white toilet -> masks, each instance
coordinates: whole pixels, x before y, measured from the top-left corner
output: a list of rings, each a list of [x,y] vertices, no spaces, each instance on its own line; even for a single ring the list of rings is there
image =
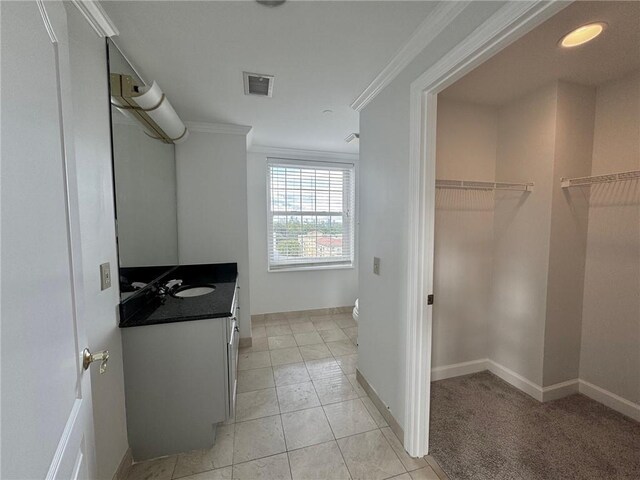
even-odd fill
[[[358,322],[358,299],[356,299],[355,303],[355,307],[354,307],[352,315],[354,320],[357,322]]]

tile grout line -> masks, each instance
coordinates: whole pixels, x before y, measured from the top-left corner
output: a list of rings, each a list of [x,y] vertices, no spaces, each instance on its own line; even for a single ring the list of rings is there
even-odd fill
[[[353,479],[353,475],[349,467],[342,451],[338,442],[338,440],[326,414],[326,412],[323,405],[322,410],[324,415],[327,422],[328,423],[334,437],[334,441],[337,447],[343,462],[348,473],[351,479],[352,477]]]
[[[280,411],[280,414],[271,414],[260,417],[250,418],[237,421],[234,421],[234,424],[245,423],[249,421],[258,420],[258,419],[272,417],[278,415],[298,412],[315,408],[329,406],[350,401],[360,400],[366,397],[358,397],[350,399],[334,401],[310,407],[305,407],[285,412]],[[311,383],[319,399],[314,382],[311,380],[307,382],[301,382],[281,386],[280,388],[306,384]],[[280,387],[267,387],[269,388],[260,389],[244,392],[241,393],[250,393],[272,389],[276,390],[276,395],[279,400],[279,396],[277,390]],[[338,378],[346,375],[342,374],[339,376],[329,377],[319,380],[324,380],[334,378]],[[369,410],[363,402],[363,405],[371,417]],[[383,426],[378,428],[384,428]]]
[[[339,440],[341,440],[353,437],[367,433],[373,432],[377,430],[382,430],[378,427],[374,428],[374,429],[363,432],[353,434],[349,435],[339,438],[335,438],[335,435],[332,429],[332,433],[335,439],[312,444],[302,447],[294,448],[296,449],[288,450],[288,449],[283,452],[275,453],[263,456],[258,457],[248,460],[241,462],[233,462],[232,465],[237,465],[252,462],[256,460],[259,460],[282,454],[282,453],[286,453],[298,451],[303,449],[319,445],[327,443],[336,442],[337,444]],[[227,468],[225,467],[215,468],[207,470],[205,471],[209,471],[216,470],[220,468]],[[406,473],[409,472],[404,466]],[[271,417],[275,417],[277,415],[272,415]],[[285,438],[285,447],[286,445],[286,436]],[[264,418],[270,418],[268,417],[261,417]],[[317,408],[322,408],[320,407],[314,407]],[[284,427],[282,431],[284,432]],[[392,451],[394,449],[391,447]],[[203,471],[199,473],[204,473]],[[329,423],[330,429],[331,427]],[[384,436],[385,435],[380,432]],[[386,437],[385,440],[386,442]],[[394,453],[395,455],[395,450]],[[414,471],[416,470],[411,470]]]
[[[350,478],[353,479],[353,476],[350,470],[343,453],[341,449],[332,426],[326,414],[325,410],[324,405],[321,405],[322,412],[334,438],[333,441],[335,443]],[[319,399],[315,385],[312,381],[313,388],[316,390],[316,394]]]
[[[280,418],[283,433],[283,437],[285,442],[285,452],[287,459],[289,469],[290,477],[293,478],[293,474],[291,466],[291,463],[289,455],[289,451],[286,438],[282,416],[282,414],[281,413]]]
[[[325,418],[329,426],[333,436],[334,440],[343,462],[348,473],[350,478],[353,479],[353,475],[351,471],[345,458],[335,433],[328,418],[326,413],[325,406],[321,404],[322,411]],[[316,389],[315,385],[312,381],[313,388]],[[329,349],[330,353],[333,355],[333,352]],[[335,360],[335,356],[333,356],[334,360]],[[316,394],[317,396],[317,389]],[[326,347],[326,341],[325,344]]]
[[[219,467],[215,467],[211,469],[204,470],[200,472],[179,477],[174,477],[172,472],[172,480],[178,480],[183,478],[210,472],[218,470],[229,467],[234,467],[237,465],[242,465],[253,462],[257,460],[263,460],[269,458],[278,456],[286,453],[289,463],[290,472],[292,473],[290,465],[289,453],[299,451],[308,448],[316,446],[323,445],[335,442],[338,447],[338,450],[340,453],[344,463],[351,477],[353,478],[349,469],[346,461],[338,443],[338,439],[339,440],[350,438],[365,433],[369,433],[378,430],[382,429],[378,427],[375,429],[346,436],[339,439],[335,438],[335,435],[332,429],[332,434],[334,435],[334,439],[332,440],[321,442],[314,444],[305,446],[290,450],[286,447],[288,449],[283,452],[276,453],[264,456],[241,462],[234,462],[230,465],[223,466]],[[403,466],[405,469],[405,473],[411,473],[420,469],[417,469],[409,471]],[[176,464],[174,467],[173,472],[175,473]],[[285,438],[285,446],[286,444],[286,436]],[[387,479],[393,477],[386,477]],[[275,414],[270,417],[276,416]],[[269,418],[267,417],[261,417],[264,418]],[[329,423],[330,429],[331,427]]]
[[[319,380],[323,380],[322,378],[318,379],[314,379],[311,375],[308,365],[308,360],[302,358],[302,362],[294,362],[289,364],[272,365],[271,356],[271,349],[269,345],[268,336],[267,337],[267,352],[269,352],[269,357],[271,365],[271,372],[274,382],[274,389],[276,394],[276,398],[278,403],[279,416],[285,444],[285,452],[287,456],[289,466],[289,470],[292,477],[293,477],[293,473],[291,469],[291,463],[289,455],[289,451],[282,417],[282,410],[280,404],[280,396],[278,392],[278,386],[275,380],[275,372],[274,368],[277,367],[296,364],[301,363],[304,365],[306,371],[309,378],[309,382],[300,382],[282,386],[286,386],[297,385],[305,383],[311,383],[312,387],[319,402],[320,403],[319,408],[321,408],[325,419],[329,427],[333,437],[332,441],[336,442],[337,447],[348,473],[351,478],[353,477],[338,443],[336,436],[326,414],[325,407],[326,406],[344,402],[347,401],[360,400],[360,402],[365,408],[365,410],[369,416],[371,416],[366,407],[362,401],[360,396],[358,395],[356,399],[346,400],[340,400],[335,402],[327,403],[325,406],[320,400],[320,396],[318,393],[315,382]],[[347,376],[348,375],[338,361],[338,357],[346,356],[342,355],[336,356],[332,350],[328,348],[327,343],[317,329],[315,331],[322,339],[322,343],[304,345],[300,345],[295,337],[294,333],[291,334],[297,346],[298,351],[301,355],[300,349],[301,346],[319,345],[324,345],[328,350],[331,356],[321,359],[315,359],[320,360],[330,359],[338,364],[340,371],[340,375],[331,375],[327,377],[327,379],[334,378],[338,378],[342,377],[346,378],[355,394],[356,393],[355,389],[349,380]],[[354,344],[353,340],[344,332],[343,328],[338,326],[338,328],[347,338],[347,340],[341,340],[355,346],[357,350],[357,344]],[[297,412],[319,407],[307,407],[309,408],[304,408],[287,413]],[[306,446],[299,448],[301,449],[329,442],[319,442],[321,443]],[[341,438],[346,438],[368,432],[361,432],[352,435],[348,435]],[[382,435],[381,429],[376,424],[376,428],[371,431],[379,430]],[[305,333],[313,333],[311,332],[302,332]],[[356,349],[355,355],[357,355],[357,351]],[[261,368],[262,367],[258,367],[254,369]],[[292,450],[292,451],[299,450],[299,449]],[[269,458],[267,457],[260,457],[263,458]],[[351,355],[350,353],[345,355]],[[246,370],[252,370],[251,368]],[[247,391],[242,393],[248,393]],[[265,416],[260,418],[266,418]],[[286,348],[291,348],[289,347],[283,347]],[[257,353],[255,352],[249,352],[252,353]],[[257,389],[260,390],[265,390],[263,389]],[[235,422],[238,423],[243,423],[241,422]],[[257,459],[253,459],[252,461]],[[272,349],[275,350],[279,349]]]
[[[290,476],[293,476],[289,454],[289,450],[285,433],[282,416],[283,415],[280,403],[280,397],[275,379],[275,368],[302,363],[310,380],[303,382],[297,382],[281,386],[283,387],[311,383],[314,393],[320,402],[320,397],[317,390],[315,382],[335,378],[345,377],[355,392],[355,389],[348,378],[348,374],[338,362],[339,357],[353,354],[337,355],[329,348],[324,338],[320,333],[322,331],[341,330],[348,340],[339,340],[327,343],[343,342],[349,343],[353,345],[357,348],[357,344],[346,333],[343,328],[336,323],[337,329],[322,330],[318,330],[314,327],[314,332],[299,332],[302,333],[318,333],[322,339],[322,343],[302,345],[299,345],[293,333],[291,334],[297,346],[295,348],[299,350],[301,346],[324,345],[331,355],[327,357],[307,360],[303,358],[301,362],[296,362],[274,365],[271,358],[271,351],[282,349],[280,348],[271,349],[268,345],[268,336],[265,336],[267,344],[267,349],[255,352],[251,351],[247,352],[251,347],[249,347],[243,352],[239,352],[247,355],[264,352],[267,353],[268,365],[257,366],[237,371],[238,373],[261,369],[270,368],[271,377],[273,381],[273,387],[268,387],[249,390],[240,393],[248,393],[271,389],[275,390],[277,404],[279,413],[260,417],[246,419],[238,422],[234,416],[232,423],[219,422],[231,428],[233,433],[231,464],[218,467],[213,464],[213,468],[192,474],[186,475],[188,477],[229,467],[232,469],[232,477],[235,465],[239,465],[274,456],[280,455],[284,452],[287,456]],[[236,462],[235,456],[236,434],[237,425],[244,423],[272,417],[279,416],[283,435],[283,439],[285,446],[285,451],[283,452],[256,458],[242,462]],[[326,414],[325,407],[328,406],[350,401],[359,400],[363,403],[360,396],[355,397],[357,398],[331,402],[313,407],[300,408],[286,413],[291,413],[298,412],[315,408],[321,408],[325,419],[332,433],[333,439],[329,441],[316,443],[291,450],[292,452],[310,447],[333,442],[337,445],[343,462],[350,477],[352,476],[341,449],[340,448],[335,434]],[[338,365],[340,373],[322,378],[315,379],[311,377],[309,370],[308,363],[316,360],[322,360],[335,361]],[[174,479],[180,454],[176,454],[171,473],[171,479]],[[372,431],[381,430],[379,426],[375,429],[344,436],[344,439]],[[287,323],[279,324],[291,326],[293,324]],[[306,320],[313,323],[311,319]],[[352,355],[357,355],[357,351]],[[268,326],[263,324],[259,326]],[[344,328],[353,328],[352,326]],[[181,478],[187,478],[183,476]]]
[[[282,427],[283,436],[285,444],[285,453],[286,453],[289,470],[290,477],[293,479],[293,474],[291,466],[291,461],[289,455],[289,450],[288,448],[286,435],[285,431],[282,416],[282,412],[280,415],[281,429]],[[278,401],[278,405],[280,401],[279,396],[277,390],[277,384],[276,386],[276,393]],[[274,384],[275,382],[275,372],[274,374]],[[305,370],[307,370],[306,368],[306,364],[305,366]],[[280,407],[279,405],[279,409],[281,410]],[[294,340],[295,342],[295,338],[294,336]],[[307,371],[307,375],[308,375],[308,371]]]
[[[282,416],[282,414],[279,415],[279,416],[282,432],[284,443],[285,448],[285,452],[287,459],[289,469],[289,473],[291,478],[293,477],[291,467],[290,461],[288,453],[288,449],[287,440],[284,427]]]

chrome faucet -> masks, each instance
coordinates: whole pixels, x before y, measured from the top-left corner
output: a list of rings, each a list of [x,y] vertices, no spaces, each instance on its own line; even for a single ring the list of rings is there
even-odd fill
[[[162,285],[158,288],[158,295],[162,297],[166,296],[174,287],[182,285],[183,281],[184,280],[172,279]]]

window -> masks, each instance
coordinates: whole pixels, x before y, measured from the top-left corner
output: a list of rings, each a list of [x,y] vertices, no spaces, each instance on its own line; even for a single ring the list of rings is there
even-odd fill
[[[288,269],[334,267],[353,267],[354,249],[354,164],[314,162],[296,160],[288,160],[269,158],[268,163],[267,183],[268,199],[268,265],[269,271]]]

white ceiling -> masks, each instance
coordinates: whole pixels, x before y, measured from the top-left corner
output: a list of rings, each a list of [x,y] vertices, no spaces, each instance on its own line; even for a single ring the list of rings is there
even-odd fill
[[[603,1],[599,2],[577,1],[503,50],[442,92],[444,97],[486,105],[501,105],[555,80],[561,80],[593,86],[618,78],[640,67],[640,2]],[[595,21],[606,21],[609,27],[592,42],[570,49],[559,48],[557,44],[562,36],[577,27]]]
[[[437,2],[360,2],[299,2],[289,1],[278,8],[267,8],[252,1],[212,2],[158,1],[132,2],[106,1],[102,5],[121,33],[114,39],[147,81],[157,81],[183,120],[248,125],[253,126],[253,142],[261,145],[342,152],[358,152],[357,144],[349,145],[344,140],[350,133],[359,131],[358,114],[348,106],[404,44]],[[244,96],[242,71],[275,75],[273,98]],[[333,110],[333,114],[322,114],[327,109]]]

